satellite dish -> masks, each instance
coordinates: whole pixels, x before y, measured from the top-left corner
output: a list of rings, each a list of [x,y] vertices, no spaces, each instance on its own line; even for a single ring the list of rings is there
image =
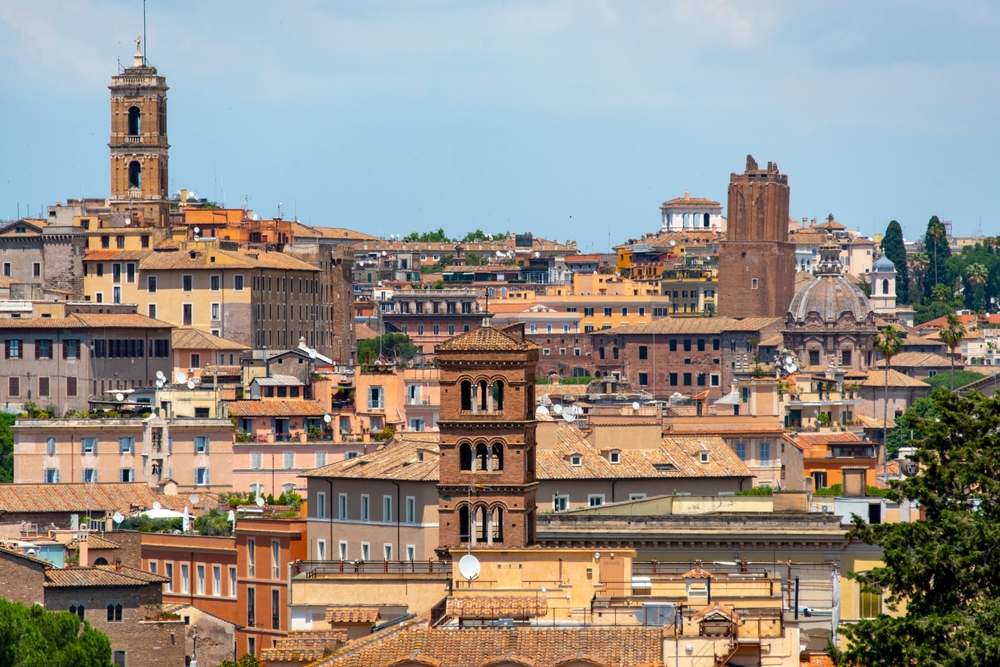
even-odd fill
[[[231,509],[228,513],[227,517],[228,521],[233,522],[235,521],[235,512]]]
[[[385,256],[387,256],[387,252],[385,251],[381,251],[381,255],[384,257]]]
[[[157,388],[161,388],[165,385],[164,380],[160,379],[159,378],[156,382],[156,386]]]
[[[199,501],[199,496],[196,494],[191,494],[193,495],[189,496],[189,500],[193,506],[197,505]]]
[[[265,501],[263,497],[258,496],[256,499],[255,503],[258,507],[262,507],[265,505]]]
[[[120,393],[116,393],[115,397],[118,402],[122,402],[123,401],[125,397],[123,393],[119,392]]]
[[[153,509],[156,510],[160,510],[162,507],[160,503],[158,502],[154,502],[153,505]]]
[[[544,406],[540,406],[536,408],[536,415],[548,415],[549,413],[549,409]]]
[[[194,389],[195,387],[195,383],[192,381],[188,381],[186,384],[187,388],[190,389]]]
[[[580,413],[576,406],[571,405],[563,408],[563,415],[567,414],[575,416]]]
[[[471,554],[467,554],[460,559],[459,568],[461,575],[468,580],[471,581],[475,579],[480,575],[481,567],[479,560]]]
[[[323,419],[325,423],[330,423],[332,420],[332,418],[329,414],[325,414],[323,418]]]
[[[904,476],[911,477],[917,475],[919,471],[919,467],[917,463],[911,460],[905,460],[900,467],[900,469]]]
[[[640,408],[641,407],[639,402],[633,402],[632,404],[632,408],[634,411],[638,411]]]
[[[558,415],[558,414],[562,414],[563,410],[563,406],[559,404],[555,404],[553,407],[553,412]]]
[[[179,384],[185,382],[187,378],[185,373],[180,371],[176,371],[174,376],[175,382]]]
[[[535,252],[535,256],[536,258],[540,257],[540,252],[535,251],[537,252]]]
[[[161,371],[157,371],[156,373],[156,377],[161,380],[166,380],[166,378],[165,374]]]
[[[201,230],[200,229],[198,226],[195,226],[193,230],[195,235],[199,235]]]
[[[563,414],[563,416],[564,420],[568,423],[570,423],[574,421],[575,417],[572,413],[568,412],[567,412]]]
[[[124,519],[124,517],[121,513],[117,512],[112,516],[113,520],[116,525],[121,524]]]

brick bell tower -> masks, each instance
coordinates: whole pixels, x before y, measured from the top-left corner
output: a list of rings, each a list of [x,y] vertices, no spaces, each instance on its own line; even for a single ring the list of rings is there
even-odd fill
[[[443,558],[450,550],[476,546],[499,545],[515,548],[535,543],[536,507],[535,449],[535,375],[539,352],[535,344],[524,339],[524,324],[498,329],[491,325],[491,316],[487,313],[481,328],[458,336],[435,348],[440,367],[441,407],[440,417],[439,552]]]
[[[786,175],[779,172],[776,164],[768,162],[766,169],[761,169],[749,154],[744,174],[731,174],[728,196],[726,241],[721,242],[719,257],[719,315],[736,318],[759,317],[785,317],[795,292],[795,244],[788,241],[789,207],[789,188]]]
[[[132,66],[112,77],[111,92],[111,135],[109,144],[111,163],[111,213],[129,217],[131,225],[169,227],[168,155],[166,95],[168,88],[165,83],[165,77],[158,76],[156,68],[147,65],[141,47],[141,39],[136,39],[137,49]]]

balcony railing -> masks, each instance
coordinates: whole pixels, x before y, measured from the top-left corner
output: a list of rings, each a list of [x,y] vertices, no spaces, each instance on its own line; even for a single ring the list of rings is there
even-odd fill
[[[308,578],[336,577],[342,575],[377,578],[387,575],[423,575],[427,574],[452,575],[452,561],[385,561],[339,560],[341,561],[300,561],[295,564],[294,575],[303,575]]]

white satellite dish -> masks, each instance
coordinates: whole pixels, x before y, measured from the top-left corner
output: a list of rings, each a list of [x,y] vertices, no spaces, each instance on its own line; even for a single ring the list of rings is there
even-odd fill
[[[161,380],[165,380],[166,378],[165,374],[161,371],[158,370],[156,373],[156,377]]]
[[[123,393],[119,392],[120,393],[116,393],[115,397],[118,402],[122,402],[123,401],[125,397]]]
[[[164,384],[164,380],[160,379],[159,378],[156,382],[156,387],[159,388],[163,388]]]
[[[563,413],[563,408],[561,404],[555,404],[552,409],[554,413],[558,415]]]
[[[467,554],[460,559],[459,568],[461,575],[468,580],[471,581],[475,579],[480,575],[481,567],[479,560],[471,554]]]
[[[195,235],[199,235],[201,230],[200,229],[198,226],[195,226],[193,230]]]
[[[196,494],[191,494],[193,495],[189,496],[189,500],[193,506],[197,505],[199,501],[199,496]]]
[[[187,378],[185,373],[180,371],[176,371],[174,376],[175,382],[179,384],[185,382]]]
[[[262,507],[265,505],[265,501],[263,497],[258,496],[255,501],[255,503],[258,507]]]
[[[193,389],[195,388],[195,384],[192,379],[192,381],[187,381],[186,385],[188,389]]]
[[[547,407],[543,406],[540,406],[536,408],[536,415],[548,415],[549,411]]]
[[[537,252],[535,252],[535,256],[536,258],[540,257],[540,252],[535,251]]]
[[[153,508],[154,510],[158,510],[162,509],[162,507],[160,503],[158,502],[154,502],[153,504]]]
[[[640,408],[641,407],[639,402],[633,402],[632,405],[632,409],[636,411],[638,411]]]
[[[325,423],[330,423],[332,420],[332,418],[329,414],[325,414],[323,418],[323,419]]]
[[[563,414],[563,416],[564,420],[568,423],[570,423],[574,421],[575,417],[572,413],[568,412]]]
[[[672,247],[676,245],[676,241],[675,240],[671,240],[669,243]]]
[[[120,512],[116,512],[113,516],[113,520],[116,525],[121,524],[124,519],[124,517]]]
[[[381,255],[384,257],[385,256],[387,256],[387,252],[385,251],[381,251]]]
[[[227,517],[228,521],[233,522],[235,521],[235,512],[231,509],[228,513]]]
[[[579,413],[579,409],[575,406],[571,405],[563,408],[563,414],[569,414],[575,416]]]

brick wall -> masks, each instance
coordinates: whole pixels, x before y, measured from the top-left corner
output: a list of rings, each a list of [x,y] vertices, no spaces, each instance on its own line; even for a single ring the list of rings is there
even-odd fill
[[[785,317],[794,294],[795,270],[795,244],[786,242],[760,241],[727,241],[722,243],[719,256],[719,284],[718,315],[735,318],[760,317]]]
[[[46,603],[44,589],[45,577],[44,572],[47,566],[12,554],[8,552],[0,550],[0,597],[12,601],[19,601],[27,605]]]
[[[619,372],[634,390],[645,391],[662,398],[678,393],[689,397],[707,390],[711,401],[729,392],[725,382],[721,333],[642,335],[617,335],[594,333],[595,366],[604,377]],[[604,349],[604,360],[600,359],[600,348]],[[645,347],[645,359],[641,349]],[[704,348],[699,350],[699,341]],[[685,349],[686,342],[691,349]],[[671,350],[672,340],[675,350]],[[703,383],[699,385],[699,376]]]

